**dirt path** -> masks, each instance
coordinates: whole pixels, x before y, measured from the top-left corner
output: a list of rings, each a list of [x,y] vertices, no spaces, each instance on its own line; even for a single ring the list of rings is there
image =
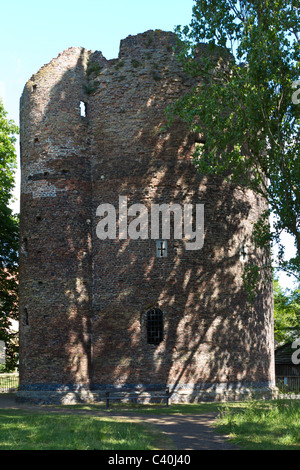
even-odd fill
[[[218,434],[214,431],[213,424],[216,417],[216,413],[206,413],[194,415],[156,415],[128,413],[124,413],[111,411],[108,416],[112,417],[115,416],[119,418],[122,417],[140,421],[144,423],[148,423],[156,427],[173,441],[176,449],[181,450],[238,450],[238,447],[233,444],[229,443],[225,436]],[[17,403],[13,394],[0,394],[0,409],[6,408],[13,409],[23,409],[35,411],[39,411],[71,413],[80,413],[97,415],[108,417],[107,413],[100,410],[80,410],[42,406]]]

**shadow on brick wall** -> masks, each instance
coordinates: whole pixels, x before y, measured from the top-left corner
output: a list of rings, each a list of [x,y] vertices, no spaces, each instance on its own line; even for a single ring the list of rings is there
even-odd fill
[[[240,257],[241,244],[248,243],[248,258],[264,264],[266,256],[250,242],[253,223],[265,206],[250,192],[238,189],[218,178],[206,177],[197,173],[191,159],[196,139],[181,120],[175,120],[171,127],[166,127],[165,107],[191,88],[191,82],[181,69],[171,48],[173,36],[144,33],[138,40],[122,41],[119,59],[108,61],[98,52],[93,54],[79,48],[67,50],[35,76],[25,87],[21,103],[22,178],[21,237],[26,246],[21,254],[21,313],[26,308],[27,320],[22,320],[21,337],[20,380],[24,387],[54,387],[82,384],[98,389],[114,386],[170,386],[172,390],[187,386],[191,393],[203,384],[267,383],[272,377],[272,361],[271,286],[260,279],[254,305],[250,305],[241,280],[245,265]],[[108,203],[115,207],[118,216],[119,196],[127,197],[129,207],[135,203],[143,204],[150,211],[151,204],[204,204],[204,244],[202,250],[188,251],[184,240],[171,238],[167,241],[168,257],[157,258],[155,240],[151,240],[150,223],[148,239],[98,239],[96,229],[99,219],[96,214],[98,205]],[[146,314],[154,306],[163,312],[164,332],[162,341],[156,345],[147,342]],[[80,115],[80,101],[85,105],[85,116]]]

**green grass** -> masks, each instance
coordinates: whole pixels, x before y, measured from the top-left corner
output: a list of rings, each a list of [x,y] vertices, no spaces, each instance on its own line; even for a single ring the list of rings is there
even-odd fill
[[[105,417],[77,414],[67,414],[51,412],[32,412],[21,410],[0,410],[0,450],[127,450],[145,450],[172,449],[169,440],[155,430],[151,426]]]
[[[230,436],[231,441],[235,443],[244,449],[259,450],[300,450],[300,402],[295,400],[275,400],[273,401],[250,401],[245,403],[238,407],[231,404],[223,408],[221,415],[216,424],[216,430]]]
[[[172,442],[155,428],[141,422],[130,420],[131,413],[139,415],[146,414],[174,415],[179,414],[200,414],[208,412],[217,412],[217,419],[215,425],[216,431],[230,437],[230,440],[243,449],[280,450],[300,450],[300,401],[294,400],[275,400],[271,401],[253,400],[246,402],[214,403],[207,403],[172,405],[168,408],[162,405],[151,405],[113,404],[111,410],[105,410],[104,405],[89,405],[45,406],[38,412],[31,412],[23,410],[0,409],[0,450],[94,450],[145,450],[172,449]],[[129,418],[125,420],[116,415],[125,412]],[[102,410],[101,416],[95,416],[93,411]],[[60,408],[58,413],[55,408]]]

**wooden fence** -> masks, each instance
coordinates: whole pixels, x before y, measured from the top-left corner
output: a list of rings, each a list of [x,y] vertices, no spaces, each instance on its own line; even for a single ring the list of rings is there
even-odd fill
[[[281,392],[296,392],[300,393],[300,376],[277,376],[276,379],[276,384],[278,388],[279,388]]]

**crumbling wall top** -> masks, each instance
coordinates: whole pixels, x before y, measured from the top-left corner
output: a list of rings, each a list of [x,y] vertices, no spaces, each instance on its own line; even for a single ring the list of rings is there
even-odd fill
[[[169,54],[176,45],[177,41],[177,37],[175,33],[162,31],[163,30],[150,30],[143,33],[134,36],[130,36],[120,41],[120,47],[119,58],[123,58],[129,56],[134,59],[143,56],[148,53],[153,53],[157,52],[161,54],[162,50]]]

